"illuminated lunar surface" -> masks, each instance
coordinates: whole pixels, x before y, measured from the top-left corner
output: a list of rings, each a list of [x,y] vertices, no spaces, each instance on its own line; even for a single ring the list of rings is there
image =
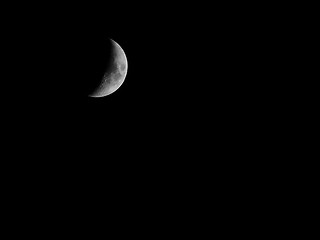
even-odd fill
[[[127,72],[128,67],[127,60],[126,56],[122,48],[115,41],[111,41],[113,42],[113,60],[112,65],[110,71],[106,72],[103,77],[101,83],[91,96],[92,97],[103,97],[109,95],[117,90],[121,86],[125,79]]]

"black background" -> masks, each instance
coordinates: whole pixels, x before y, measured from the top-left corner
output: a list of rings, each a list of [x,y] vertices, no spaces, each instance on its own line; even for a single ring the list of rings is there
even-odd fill
[[[286,131],[278,131],[277,124],[284,130],[288,123],[280,119],[278,115],[269,115],[274,111],[272,104],[264,105],[264,101],[270,103],[275,93],[267,90],[275,87],[276,74],[268,70],[278,66],[274,57],[269,61],[268,54],[273,55],[271,41],[278,42],[278,37],[271,37],[258,17],[263,15],[260,6],[242,6],[227,2],[224,6],[189,3],[117,2],[119,5],[90,3],[21,3],[2,8],[2,35],[1,56],[4,60],[1,70],[1,165],[3,184],[9,194],[3,193],[4,199],[14,207],[7,207],[11,217],[38,227],[38,223],[32,224],[31,217],[41,219],[42,224],[57,227],[65,222],[66,229],[78,219],[82,222],[99,222],[94,228],[106,227],[106,220],[123,229],[123,224],[133,226],[134,231],[149,229],[154,232],[162,232],[169,225],[189,234],[185,227],[196,220],[201,227],[207,226],[210,212],[222,211],[223,226],[237,214],[236,221],[248,213],[236,213],[240,209],[247,209],[244,204],[266,206],[258,200],[265,199],[264,182],[268,185],[275,175],[287,172],[287,166],[283,170],[277,160],[287,158],[287,153],[278,154],[285,144]],[[116,41],[125,51],[128,62],[127,78],[117,91],[103,98],[90,98],[88,85],[100,77],[104,68],[104,48],[110,38]],[[44,221],[49,215],[55,223],[51,225]],[[261,195],[257,194],[257,189],[261,189]],[[279,172],[273,175],[273,169]]]
[[[263,79],[264,71],[255,72],[260,63],[257,57],[263,35],[256,34],[256,29],[264,28],[262,24],[253,25],[255,17],[250,18],[235,5],[211,6],[189,4],[121,3],[113,4],[109,3],[99,4],[80,3],[72,4],[31,4],[7,7],[8,15],[4,15],[3,28],[5,43],[2,47],[6,57],[6,65],[3,69],[2,103],[8,132],[6,136],[9,143],[21,144],[25,152],[35,155],[35,159],[54,158],[69,165],[84,166],[93,161],[97,164],[122,164],[115,159],[125,159],[123,164],[129,169],[133,166],[145,167],[153,159],[154,166],[167,163],[178,168],[187,163],[185,159],[191,159],[191,165],[196,163],[192,161],[210,155],[212,149],[228,152],[228,144],[240,143],[247,125],[255,125],[261,117],[255,112],[262,106],[255,100],[263,91],[255,79]],[[110,39],[116,41],[125,51],[128,62],[128,71],[126,79],[120,88],[111,95],[101,98],[90,98],[88,84],[100,78],[104,56],[100,50]],[[255,55],[250,52],[249,48],[254,48]],[[133,164],[134,159],[141,159]]]
[[[191,112],[202,108],[201,104],[195,104],[204,76],[202,72],[208,63],[201,63],[203,54],[198,60],[197,54],[203,52],[199,39],[202,33],[202,27],[195,17],[189,16],[188,12],[181,11],[179,6],[148,6],[144,4],[126,4],[125,6],[108,4],[78,4],[43,6],[37,4],[19,7],[7,25],[9,33],[7,37],[13,52],[11,61],[13,62],[8,81],[9,85],[5,101],[9,110],[13,112],[15,121],[22,121],[22,130],[32,131],[34,135],[53,136],[63,142],[63,136],[69,135],[72,143],[80,139],[85,143],[89,136],[98,141],[94,144],[106,146],[108,142],[126,142],[130,145],[138,142],[138,138],[150,146],[151,142],[147,139],[161,140],[170,141],[170,135],[180,128],[184,128],[184,122],[196,119],[196,113]],[[126,52],[128,63],[128,71],[126,79],[120,89],[109,96],[102,98],[93,98],[87,97],[92,90],[88,86],[101,77],[105,62],[104,49],[110,38],[116,41]]]

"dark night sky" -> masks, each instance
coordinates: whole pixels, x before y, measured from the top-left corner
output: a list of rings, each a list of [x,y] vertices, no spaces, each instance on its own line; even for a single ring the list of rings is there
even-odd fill
[[[9,44],[3,44],[3,49],[8,51],[6,62],[9,68],[3,67],[2,76],[8,71],[8,80],[2,82],[1,111],[4,129],[1,133],[11,158],[16,159],[19,166],[30,165],[41,172],[57,170],[53,179],[61,177],[57,174],[63,170],[71,176],[77,174],[82,178],[88,178],[92,175],[102,176],[102,183],[108,182],[115,175],[112,182],[117,182],[119,178],[132,182],[140,175],[143,182],[152,184],[151,178],[165,179],[168,171],[177,176],[181,173],[196,178],[197,173],[192,173],[198,164],[201,176],[203,169],[211,170],[210,163],[233,159],[242,162],[235,155],[242,151],[255,149],[253,142],[258,143],[259,129],[267,129],[263,121],[267,114],[257,100],[251,97],[253,85],[257,96],[261,94],[257,79],[261,79],[261,72],[255,75],[251,62],[245,62],[249,47],[260,38],[256,35],[248,40],[241,24],[235,14],[230,12],[230,5],[225,8],[189,5],[185,2],[175,6],[169,4],[157,5],[153,2],[140,4],[133,0],[131,5],[117,1],[121,6],[78,5],[54,5],[33,6],[30,2],[24,7],[19,5],[21,13],[15,7],[12,14],[7,10],[11,18],[6,19],[8,33],[3,37]],[[104,57],[98,50],[108,38],[115,40],[125,51],[128,62],[128,73],[125,81],[115,93],[103,98],[89,98],[86,85],[94,78],[99,78],[97,67],[104,63],[98,61]],[[255,78],[250,82],[248,72]],[[178,177],[181,183],[186,179]],[[234,12],[240,12],[236,7]]]
[[[176,226],[177,206],[183,212],[182,216],[190,216],[189,205],[194,206],[197,213],[204,199],[209,199],[205,194],[217,196],[228,203],[238,197],[247,182],[257,182],[257,176],[266,169],[279,169],[278,164],[269,164],[287,156],[288,149],[284,148],[283,155],[278,152],[287,143],[284,130],[291,121],[278,123],[287,104],[275,114],[275,106],[264,107],[260,100],[273,101],[272,90],[263,96],[263,88],[278,88],[277,75],[263,79],[275,60],[260,62],[260,49],[273,50],[259,39],[277,40],[266,33],[261,25],[245,29],[249,24],[258,22],[232,3],[226,2],[226,7],[197,5],[194,1],[172,4],[150,2],[144,3],[116,1],[121,6],[101,5],[95,5],[88,2],[72,4],[28,3],[14,3],[13,9],[3,7],[3,18],[1,56],[5,61],[1,67],[0,110],[1,117],[2,163],[13,167],[1,166],[5,188],[10,189],[7,200],[15,199],[16,204],[10,209],[16,209],[20,215],[38,217],[33,213],[29,215],[19,211],[19,206],[25,209],[40,209],[40,219],[47,215],[47,210],[58,209],[52,219],[56,222],[63,218],[67,219],[69,225],[73,209],[76,217],[95,212],[105,221],[109,219],[117,225],[123,224],[108,215],[113,208],[120,218],[140,224],[139,217],[149,220],[154,214],[153,210],[162,211],[159,226],[163,226],[163,221],[173,216],[172,226]],[[87,98],[87,82],[99,77],[103,54],[99,54],[100,47],[109,38],[113,39],[124,49],[128,60],[127,78],[118,91],[104,98]],[[142,215],[140,209],[146,209],[147,215]],[[216,185],[224,191],[216,193]],[[242,24],[243,15],[249,20]],[[26,199],[38,206],[33,208]],[[256,29],[263,29],[261,36]],[[9,184],[16,181],[18,187]],[[270,178],[271,170],[265,179]]]
[[[185,70],[181,65],[181,54],[185,51],[184,42],[187,37],[195,37],[189,32],[183,32],[189,25],[183,26],[175,11],[164,13],[164,9],[150,5],[150,9],[134,4],[125,8],[113,6],[65,6],[61,8],[57,6],[45,7],[26,18],[19,16],[11,29],[15,35],[13,38],[16,45],[13,61],[19,61],[15,69],[15,76],[23,76],[22,82],[19,80],[19,88],[15,87],[15,97],[7,101],[15,107],[16,121],[21,119],[36,132],[48,131],[52,134],[58,133],[62,135],[66,132],[84,132],[98,136],[105,131],[109,133],[118,131],[131,132],[130,136],[145,132],[155,131],[159,133],[168,123],[169,119],[174,120],[173,114],[186,107],[186,103],[182,104],[181,94],[185,96],[186,92],[181,90],[176,91],[179,86],[186,86],[187,78],[182,76]],[[125,51],[128,61],[128,69],[127,78],[119,90],[109,96],[102,98],[87,98],[88,93],[86,87],[91,78],[99,78],[100,72],[95,69],[102,63],[96,60],[104,57],[100,55],[96,58],[95,54],[108,38],[115,40]]]
[[[38,7],[36,13],[17,17],[10,28],[12,35],[8,35],[15,45],[13,49],[12,60],[16,64],[11,76],[15,96],[6,99],[11,116],[18,122],[23,121],[28,131],[41,134],[49,132],[43,136],[60,136],[61,141],[67,141],[62,137],[69,134],[73,140],[87,142],[87,135],[92,139],[106,139],[100,143],[102,148],[108,146],[107,142],[125,142],[136,143],[140,138],[150,147],[154,141],[161,145],[159,138],[172,143],[178,138],[186,139],[203,127],[216,121],[224,121],[229,109],[224,107],[230,103],[239,86],[238,79],[232,77],[239,69],[229,67],[235,35],[228,37],[230,28],[224,27],[230,20],[226,13],[222,14],[219,8],[188,6],[149,5],[133,3],[129,6],[113,6],[83,5]],[[128,71],[126,79],[118,91],[104,98],[89,98],[86,87],[91,78],[99,78],[100,71],[94,70],[100,63],[92,52],[99,52],[99,47],[110,38],[114,40],[125,50],[128,61]]]

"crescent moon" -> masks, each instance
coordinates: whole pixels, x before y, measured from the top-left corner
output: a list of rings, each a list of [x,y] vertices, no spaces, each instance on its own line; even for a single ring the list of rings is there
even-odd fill
[[[121,86],[125,79],[127,74],[128,65],[126,56],[123,49],[121,48],[119,44],[112,40],[113,53],[112,56],[113,60],[112,63],[111,70],[105,73],[102,79],[101,83],[91,96],[92,97],[103,97],[109,95],[117,90]]]

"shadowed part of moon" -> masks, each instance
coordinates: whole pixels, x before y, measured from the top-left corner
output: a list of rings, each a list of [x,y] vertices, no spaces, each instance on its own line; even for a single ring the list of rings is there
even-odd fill
[[[98,87],[91,96],[94,97],[102,97],[107,95],[110,94],[115,91],[120,87],[124,80],[126,76],[127,70],[127,62],[125,54],[121,47],[115,42],[113,40],[113,49],[112,60],[110,65],[104,75],[100,85]]]

